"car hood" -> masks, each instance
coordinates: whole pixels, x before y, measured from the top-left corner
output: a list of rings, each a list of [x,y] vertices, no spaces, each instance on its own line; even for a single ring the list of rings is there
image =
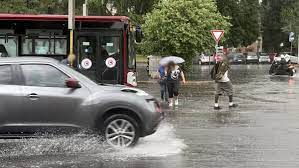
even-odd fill
[[[140,89],[135,88],[122,85],[105,84],[101,84],[99,87],[99,89],[105,92],[116,93],[130,94],[134,94],[138,96],[141,96],[149,98],[153,98],[153,96],[152,96],[146,92]]]

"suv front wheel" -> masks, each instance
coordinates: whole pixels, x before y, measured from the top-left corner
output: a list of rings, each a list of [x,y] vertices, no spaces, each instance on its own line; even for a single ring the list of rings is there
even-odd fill
[[[104,121],[104,125],[103,134],[107,143],[112,146],[117,147],[125,147],[134,146],[138,140],[140,136],[140,129],[135,119],[127,115],[121,114],[116,114],[109,117]]]

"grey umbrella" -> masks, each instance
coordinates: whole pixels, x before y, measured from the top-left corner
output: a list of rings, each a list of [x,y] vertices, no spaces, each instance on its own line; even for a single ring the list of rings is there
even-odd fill
[[[180,64],[185,62],[185,60],[183,58],[175,56],[168,56],[163,58],[162,58],[159,63],[162,65],[168,64],[169,62],[173,62],[177,64]]]

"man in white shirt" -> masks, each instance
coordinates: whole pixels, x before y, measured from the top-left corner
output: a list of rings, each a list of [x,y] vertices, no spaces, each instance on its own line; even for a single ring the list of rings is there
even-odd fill
[[[229,106],[230,108],[234,108],[237,107],[237,104],[234,104],[233,101],[233,87],[231,82],[228,76],[228,74],[230,67],[228,62],[226,58],[225,60],[223,57],[224,56],[218,55],[216,57],[216,64],[213,68],[211,74],[214,74],[214,77],[213,77],[216,83],[216,87],[215,102],[214,108],[215,110],[219,110],[221,109],[218,103],[219,99],[220,96],[224,94],[229,96]]]

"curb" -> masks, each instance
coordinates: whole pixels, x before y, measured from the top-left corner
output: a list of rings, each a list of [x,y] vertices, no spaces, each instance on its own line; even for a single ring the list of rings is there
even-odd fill
[[[214,81],[188,81],[184,84],[181,85],[196,85],[207,84],[214,83]],[[158,84],[158,82],[154,80],[149,80],[151,81],[139,81],[136,83],[141,84]]]

